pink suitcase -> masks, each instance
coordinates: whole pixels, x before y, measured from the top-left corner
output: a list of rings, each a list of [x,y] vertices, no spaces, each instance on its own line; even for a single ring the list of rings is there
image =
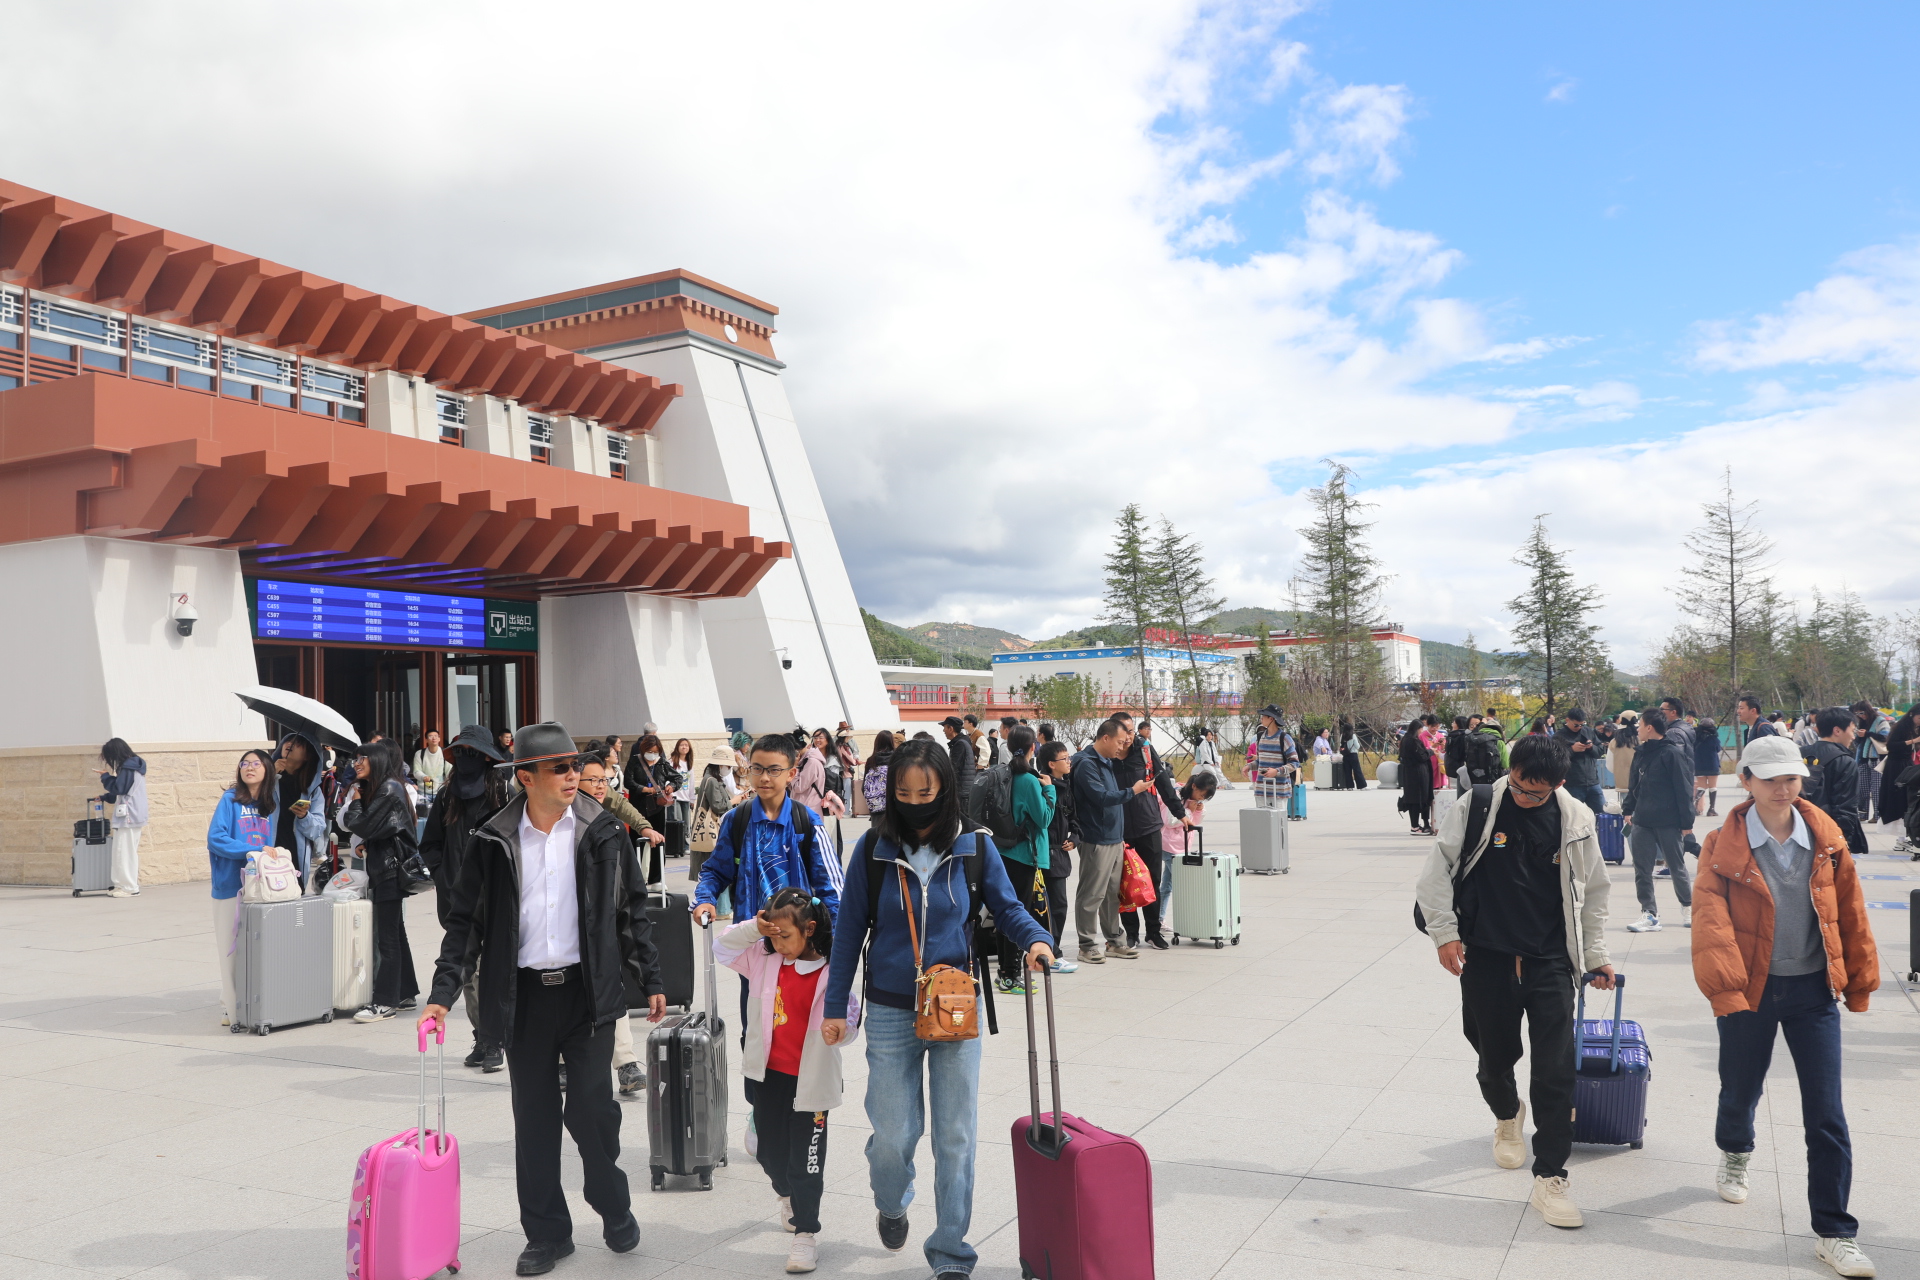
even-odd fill
[[[439,1129],[426,1129],[426,1027],[419,1028],[420,1090],[417,1126],[367,1148],[360,1156],[354,1179],[347,1238],[347,1275],[350,1280],[425,1280],[443,1269],[459,1272],[460,1214],[460,1166],[457,1140],[445,1132],[444,1020],[438,1026],[440,1080]]]
[[[1142,1146],[1132,1138],[1106,1131],[1060,1110],[1060,1077],[1050,973],[1043,970],[1054,1110],[1041,1114],[1031,972],[1026,997],[1031,1105],[1030,1115],[1013,1121],[1011,1139],[1015,1169],[1021,1273],[1028,1280],[1153,1280],[1155,1273],[1151,1164]]]

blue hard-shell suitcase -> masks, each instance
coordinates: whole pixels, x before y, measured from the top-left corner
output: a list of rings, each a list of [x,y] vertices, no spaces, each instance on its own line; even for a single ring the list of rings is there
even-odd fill
[[[1625,862],[1626,852],[1624,818],[1620,814],[1600,813],[1596,815],[1597,839],[1605,862],[1619,864]]]
[[[1582,981],[1575,1026],[1576,1065],[1574,1142],[1642,1148],[1645,1127],[1651,1053],[1640,1024],[1622,1019],[1620,1004],[1625,980],[1616,973],[1614,1018],[1586,1021],[1584,1014],[1585,975]]]
[[[1308,787],[1296,782],[1291,788],[1288,806],[1288,815],[1290,820],[1305,820],[1307,816],[1307,795]]]

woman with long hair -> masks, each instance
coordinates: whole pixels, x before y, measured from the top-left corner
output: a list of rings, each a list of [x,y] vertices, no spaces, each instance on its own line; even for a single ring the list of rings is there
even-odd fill
[[[674,790],[670,800],[664,807],[666,821],[662,830],[665,840],[663,855],[666,862],[689,856],[688,825],[691,818],[691,803],[699,769],[694,757],[694,749],[690,739],[683,737],[678,739],[668,757],[668,764],[674,779]]]
[[[110,846],[111,897],[136,896],[139,892],[138,848],[148,817],[146,764],[122,738],[114,737],[100,748],[100,758],[104,771],[99,776],[105,792],[99,798],[110,807]]]
[[[252,749],[240,756],[233,785],[222,796],[210,822],[207,838],[210,859],[214,945],[222,985],[223,1025],[229,1025],[236,1014],[235,958],[238,938],[238,896],[248,857],[272,846],[272,819],[276,803],[272,761],[264,750]]]
[[[317,857],[323,861],[327,848],[327,807],[323,791],[324,757],[312,738],[299,732],[283,735],[276,748],[274,762],[277,778],[277,811],[274,844],[293,853],[303,884],[310,884],[310,872]],[[324,868],[330,876],[335,869]]]
[[[1052,740],[1038,746],[1034,757],[1035,769],[1052,777],[1055,807],[1048,831],[1048,861],[1046,869],[1048,918],[1045,922],[1053,939],[1056,953],[1072,905],[1067,886],[1073,870],[1073,852],[1079,836],[1070,781],[1072,762],[1071,747],[1064,741]],[[1078,963],[1061,959],[1056,955],[1052,969],[1056,974],[1077,972]]]
[[[970,1272],[979,1256],[965,1238],[971,1219],[979,1105],[980,1045],[978,1038],[930,1040],[916,1034],[918,973],[938,964],[976,973],[973,926],[977,912],[970,883],[977,883],[984,904],[1034,969],[1052,963],[1051,938],[1018,899],[989,837],[967,829],[946,745],[916,739],[896,748],[890,765],[888,805],[857,844],[847,865],[823,1011],[822,1036],[831,1045],[847,1038],[847,1009],[856,972],[865,969],[866,1107],[872,1131],[866,1150],[881,1244],[891,1252],[903,1248],[909,1235],[907,1211],[914,1189],[913,1158],[924,1129],[930,1126],[935,1168],[935,1229],[926,1237],[924,1253],[933,1272]]]
[[[880,730],[875,735],[873,751],[865,762],[861,783],[862,793],[870,815],[876,816],[884,811],[886,803],[888,769],[896,744],[895,735],[889,730]]]
[[[352,763],[356,782],[340,821],[341,828],[360,839],[374,919],[375,962],[371,1003],[354,1014],[355,1022],[367,1023],[388,1019],[399,1009],[413,1007],[419,988],[403,919],[408,886],[400,869],[403,861],[417,852],[416,823],[399,750],[393,742],[383,739],[367,743]]]
[[[1407,814],[1413,835],[1433,835],[1432,807],[1435,788],[1432,752],[1423,732],[1417,732],[1411,727],[1401,735],[1398,753],[1402,794],[1401,806]]]
[[[837,816],[845,811],[838,794],[830,788],[827,771],[829,754],[834,752],[831,735],[823,728],[814,731],[800,755],[790,793],[796,803],[803,804],[820,816]]]
[[[1046,927],[1052,922],[1046,879],[1051,850],[1049,835],[1060,789],[1051,774],[1036,768],[1033,759],[1036,736],[1032,728],[1019,724],[1009,732],[1010,810],[1018,840],[1011,846],[998,848],[1014,891],[1027,912]],[[1026,989],[1022,965],[1022,952],[1009,933],[998,931],[999,991],[1010,994],[1024,994]]]
[[[1446,775],[1444,757],[1448,737],[1437,715],[1429,713],[1422,718],[1419,734],[1421,742],[1429,751],[1432,768],[1432,789],[1438,791],[1444,784]]]
[[[664,830],[667,820],[667,809],[678,786],[671,767],[665,758],[664,746],[657,734],[647,733],[635,742],[626,765],[625,774],[629,799],[651,825]]]

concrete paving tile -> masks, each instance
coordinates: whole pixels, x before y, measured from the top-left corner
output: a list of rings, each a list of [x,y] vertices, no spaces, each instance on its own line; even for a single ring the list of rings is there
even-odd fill
[[[113,1201],[111,1213],[81,1213],[10,1234],[7,1247],[24,1256],[96,1270],[147,1267],[208,1248],[247,1229],[273,1225],[313,1205],[313,1200],[239,1185],[185,1179],[158,1184],[148,1191]]]
[[[1238,1079],[1225,1080],[1216,1077],[1197,1084],[1171,1105],[1167,1114],[1191,1119],[1196,1124],[1216,1126],[1252,1111],[1272,1119],[1321,1124],[1350,1124],[1372,1104],[1379,1090],[1362,1086],[1293,1082],[1250,1089]]]
[[[1788,1250],[1781,1234],[1762,1230],[1746,1231],[1693,1223],[1584,1210],[1585,1226],[1571,1231],[1548,1226],[1529,1208],[1511,1244],[1499,1280],[1564,1280],[1567,1275],[1681,1275],[1730,1280],[1759,1275],[1782,1275]]]
[[[0,1251],[0,1273],[12,1280],[99,1280],[104,1275],[132,1275],[132,1269],[87,1270],[10,1254]]]
[[[1433,1274],[1476,1280],[1498,1276],[1523,1210],[1517,1204],[1478,1198],[1305,1179],[1247,1242],[1248,1247],[1266,1252],[1373,1266],[1417,1268]]]
[[[1196,1125],[1188,1117],[1160,1117],[1133,1136],[1159,1160],[1284,1175],[1304,1175],[1346,1130],[1336,1125],[1313,1127],[1251,1115],[1229,1126]]]
[[[1275,1254],[1264,1250],[1243,1247],[1235,1251],[1227,1263],[1213,1274],[1213,1280],[1273,1280],[1277,1277],[1286,1277],[1290,1280],[1394,1280],[1409,1276],[1436,1276],[1449,1274],[1443,1271],[1425,1269],[1415,1264],[1400,1266],[1381,1266],[1348,1260]]]

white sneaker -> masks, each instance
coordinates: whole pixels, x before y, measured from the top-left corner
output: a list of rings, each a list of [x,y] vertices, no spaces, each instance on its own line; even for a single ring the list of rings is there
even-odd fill
[[[126,898],[136,896],[133,891],[118,888],[110,889],[108,896],[116,898]]]
[[[1539,1211],[1548,1224],[1563,1228],[1578,1228],[1584,1224],[1583,1215],[1570,1199],[1568,1178],[1562,1177],[1544,1178],[1536,1175],[1529,1203]]]
[[[1506,1120],[1496,1120],[1493,1148],[1494,1162],[1503,1169],[1518,1169],[1527,1162],[1527,1150],[1524,1131],[1526,1107],[1523,1101],[1515,1116]]]
[[[356,1012],[353,1016],[353,1021],[364,1024],[389,1019],[396,1015],[397,1010],[392,1007],[376,1004],[369,1004]]]
[[[1686,906],[1681,909],[1681,918],[1680,923],[1681,927],[1690,928],[1692,921],[1692,910],[1691,906]]]
[[[1846,1237],[1821,1237],[1816,1241],[1815,1250],[1816,1256],[1832,1268],[1837,1274],[1847,1277],[1872,1277],[1876,1275],[1875,1267],[1853,1239]]]
[[[1649,913],[1642,916],[1642,918],[1628,925],[1628,931],[1636,933],[1653,932],[1661,931],[1663,927],[1657,915]]]
[[[746,1153],[750,1156],[757,1158],[758,1141],[755,1117],[749,1112],[746,1123],[743,1143]]]
[[[813,1272],[816,1268],[817,1260],[817,1247],[815,1233],[796,1233],[786,1261],[786,1271],[793,1274]]]
[[[792,1216],[792,1205],[790,1197],[781,1196],[777,1198],[780,1204],[780,1218],[784,1231],[791,1233],[796,1232]]]
[[[1716,1188],[1721,1198],[1730,1203],[1745,1203],[1749,1196],[1748,1173],[1751,1152],[1722,1152],[1716,1175]]]

